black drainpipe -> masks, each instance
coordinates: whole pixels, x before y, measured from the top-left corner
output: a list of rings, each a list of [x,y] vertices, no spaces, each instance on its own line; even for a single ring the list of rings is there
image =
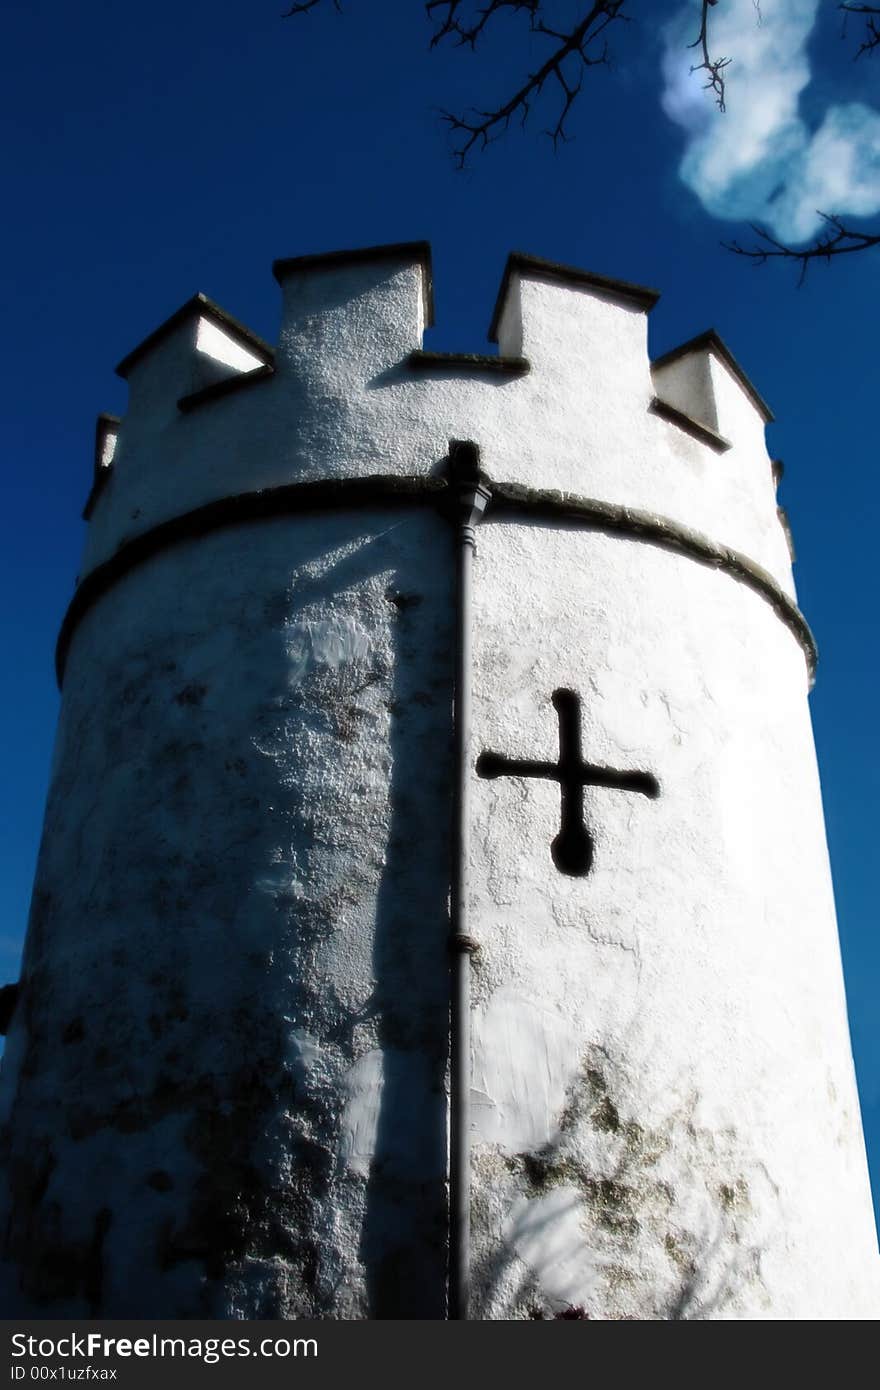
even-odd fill
[[[492,496],[479,467],[479,447],[472,442],[451,440],[449,450],[449,483],[454,501],[457,594],[453,722],[454,726],[454,765],[451,886],[450,901],[451,998],[450,1037],[450,1098],[449,1319],[467,1320],[469,1313],[470,1258],[470,1114],[471,1054],[470,955],[479,948],[468,932],[468,889],[471,763],[472,575],[476,529]]]

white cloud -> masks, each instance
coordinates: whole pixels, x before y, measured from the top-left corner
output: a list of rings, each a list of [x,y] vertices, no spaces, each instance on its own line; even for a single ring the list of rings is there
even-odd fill
[[[822,225],[819,213],[868,216],[880,210],[880,113],[861,103],[831,105],[819,129],[811,132],[799,114],[799,97],[811,78],[806,46],[815,21],[820,0],[724,0],[710,12],[711,53],[733,59],[726,69],[726,111],[718,112],[713,93],[705,88],[706,73],[690,71],[698,59],[688,46],[699,28],[699,4],[690,0],[664,32],[662,109],[686,132],[687,142],[679,174],[714,217],[758,222],[784,241],[798,243],[812,238]]]

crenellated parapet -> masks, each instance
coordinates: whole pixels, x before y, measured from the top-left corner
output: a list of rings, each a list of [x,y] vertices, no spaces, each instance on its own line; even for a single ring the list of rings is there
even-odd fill
[[[191,395],[272,364],[274,353],[269,345],[199,292],[167,319],[117,365],[116,371],[129,385],[129,417],[153,422]]]
[[[436,476],[450,436],[478,440],[488,474],[497,480],[647,513],[734,550],[772,576],[783,591],[793,596],[789,542],[777,508],[773,470],[763,437],[770,411],[714,329],[651,362],[646,320],[658,292],[516,252],[507,263],[489,331],[494,355],[425,351],[424,332],[434,321],[431,263],[428,243],[414,242],[281,260],[273,268],[282,290],[282,319],[276,348],[269,345],[201,294],[193,297],[124,359],[117,370],[129,382],[130,406],[121,422],[101,416],[95,482],[86,508],[90,523],[82,575],[152,528],[222,499],[323,479]]]

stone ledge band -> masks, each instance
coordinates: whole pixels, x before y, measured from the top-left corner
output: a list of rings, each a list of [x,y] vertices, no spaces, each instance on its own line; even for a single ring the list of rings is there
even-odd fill
[[[56,646],[55,663],[59,689],[62,684],[71,641],[80,621],[107,591],[138,566],[171,546],[229,527],[284,515],[383,504],[434,506],[445,511],[453,498],[445,478],[421,475],[372,475],[361,478],[342,478],[289,484],[218,499],[160,524],[122,544],[112,556],[87,574],[79,585],[63,619]],[[486,522],[519,516],[535,520],[577,522],[587,528],[645,541],[728,573],[766,599],[803,648],[812,687],[818,657],[815,639],[803,614],[770,573],[742,553],[714,542],[699,532],[664,516],[569,493],[494,481]]]

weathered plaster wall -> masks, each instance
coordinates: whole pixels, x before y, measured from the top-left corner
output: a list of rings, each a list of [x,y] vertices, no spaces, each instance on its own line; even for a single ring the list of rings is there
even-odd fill
[[[19,1004],[0,1074],[5,1308],[67,1316],[444,1316],[448,971],[447,962],[453,581],[449,522],[430,499],[236,522],[161,551],[115,580],[74,627]],[[586,879],[559,875],[548,850],[559,824],[558,787],[529,779],[474,780],[473,934],[483,943],[475,962],[474,1223],[478,1316],[530,1317],[579,1308],[596,1317],[845,1317],[877,1314],[877,1266],[809,718],[804,650],[768,600],[733,576],[629,536],[492,512],[481,530],[476,575],[476,726],[473,750],[555,759],[554,689],[571,688],[582,697],[587,759],[656,774],[661,797],[587,790],[596,861]],[[273,373],[183,411],[178,399],[214,378],[202,359],[217,351],[227,377],[250,365],[246,346],[224,355],[194,308],[129,368],[131,404],[91,518],[82,578],[153,526],[218,500],[310,479],[441,476],[449,437],[476,439],[491,477],[655,512],[742,552],[794,592],[759,411],[727,365],[711,356],[698,374],[704,403],[733,447],[721,454],[655,413],[644,313],[630,302],[521,268],[512,275],[498,321],[502,351],[527,356],[531,370],[520,377],[453,360],[414,363],[429,305],[422,258],[403,254],[341,264],[280,267],[285,306]]]
[[[106,1316],[443,1316],[445,1261],[448,805],[452,601],[445,524],[432,515],[356,513],[242,527],[167,552],[119,584],[83,622],[70,660],[24,969],[25,992],[3,1063],[3,1126],[13,1207],[3,1307],[81,1317],[98,1308]]]
[[[475,782],[473,918],[483,949],[475,958],[475,1232],[481,1316],[551,1317],[573,1306],[596,1318],[873,1318],[879,1311],[876,1247],[846,1020],[829,873],[801,654],[766,604],[728,577],[647,545],[577,531],[487,523],[480,532],[476,622],[477,676],[475,746],[519,758],[556,760],[559,742],[552,690],[569,687],[583,698],[583,757],[602,766],[651,771],[661,783],[658,800],[615,789],[588,788],[584,797],[596,855],[588,877],[565,877],[551,863],[550,844],[559,827],[559,789],[551,782],[511,777]]]

